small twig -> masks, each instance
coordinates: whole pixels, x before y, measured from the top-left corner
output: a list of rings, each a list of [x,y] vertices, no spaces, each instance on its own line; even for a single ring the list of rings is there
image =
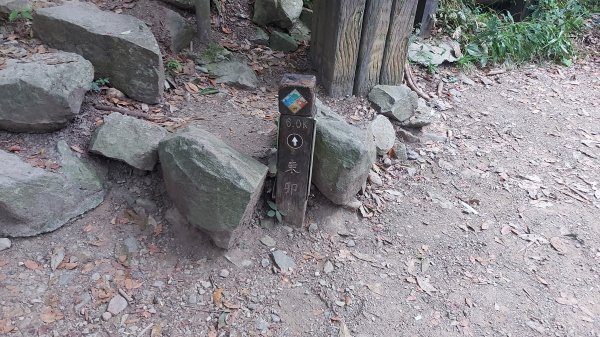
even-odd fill
[[[151,323],[143,329],[137,336],[137,337],[141,337],[152,328],[153,324],[154,323]]]
[[[150,115],[146,113],[135,111],[133,111],[126,109],[118,107],[108,106],[95,104],[94,107],[99,110],[117,112],[135,117],[150,119]]]
[[[590,202],[589,198],[588,197],[577,190],[565,183],[559,182],[561,181],[555,181],[559,184],[566,187],[570,190],[575,193],[582,198],[589,202]]]
[[[404,73],[405,78],[408,85],[411,89],[417,93],[417,95],[427,100],[428,100],[432,99],[426,94],[415,84],[414,77],[411,70],[409,62],[405,62]]]
[[[119,287],[118,291],[120,295],[124,297],[129,304],[132,304],[134,301],[134,299],[122,289],[120,288]]]
[[[489,76],[491,76],[501,74],[506,72],[506,69],[492,69],[494,70],[490,70],[487,74]]]

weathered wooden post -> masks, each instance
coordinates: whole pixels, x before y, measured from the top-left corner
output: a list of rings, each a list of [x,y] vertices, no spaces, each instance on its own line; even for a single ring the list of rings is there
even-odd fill
[[[303,225],[308,197],[310,190],[315,132],[315,110],[314,106],[316,78],[311,75],[305,75],[285,74],[280,84],[278,100],[280,114],[278,140],[277,169],[276,200],[278,209],[284,213],[283,221],[287,224],[299,227]]]

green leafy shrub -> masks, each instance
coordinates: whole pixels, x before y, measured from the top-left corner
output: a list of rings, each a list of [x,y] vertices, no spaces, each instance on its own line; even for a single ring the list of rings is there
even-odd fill
[[[9,13],[9,17],[8,18],[9,22],[14,22],[18,20],[30,21],[33,20],[32,12],[31,8],[25,8],[18,10],[14,10]]]
[[[438,14],[438,18],[445,31],[460,42],[465,51],[461,64],[475,63],[482,66],[507,62],[515,63],[552,61],[570,65],[575,54],[573,35],[581,30],[584,26],[588,11],[578,0],[539,0],[535,6],[531,6],[532,14],[521,22],[515,22],[509,12],[500,13],[484,9],[455,0],[447,1],[448,6],[443,6]]]

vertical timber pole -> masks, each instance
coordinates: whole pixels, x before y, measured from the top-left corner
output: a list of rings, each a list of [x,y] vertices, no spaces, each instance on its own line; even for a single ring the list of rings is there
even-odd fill
[[[292,226],[299,227],[303,226],[311,182],[313,156],[315,133],[315,92],[316,76],[308,75],[285,74],[281,82],[279,90],[278,101],[280,116],[278,138],[277,169],[276,200],[278,209],[284,213],[283,222]]]

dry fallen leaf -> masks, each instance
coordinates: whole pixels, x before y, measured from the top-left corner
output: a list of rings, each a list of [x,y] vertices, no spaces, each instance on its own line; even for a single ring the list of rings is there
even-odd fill
[[[0,321],[0,334],[7,334],[14,330],[14,326],[12,326],[11,321],[8,319],[3,319],[1,320]]]
[[[351,337],[350,331],[349,330],[347,326],[344,321],[341,321],[340,324],[339,337]]]
[[[157,323],[156,322],[152,328],[150,337],[161,337],[162,335],[162,329],[161,324]]]
[[[46,323],[50,323],[64,319],[64,315],[59,311],[50,307],[46,307],[42,310],[41,317],[42,321]]]
[[[561,297],[555,299],[557,303],[564,305],[574,305],[578,303],[577,299],[571,296],[568,296],[564,294],[561,294]]]
[[[222,288],[219,288],[215,289],[212,295],[213,303],[216,305],[220,305],[222,302],[223,293],[223,289]]]
[[[429,283],[429,279],[421,276],[417,276],[416,278],[418,286],[429,295],[432,295],[432,293],[437,291],[438,290]]]
[[[24,263],[24,266],[29,269],[32,270],[41,270],[42,268],[39,264],[34,261],[30,260],[26,260]]]
[[[563,255],[567,253],[568,251],[568,244],[562,239],[558,237],[553,237],[551,238],[550,239],[550,243],[553,248],[560,254]]]

